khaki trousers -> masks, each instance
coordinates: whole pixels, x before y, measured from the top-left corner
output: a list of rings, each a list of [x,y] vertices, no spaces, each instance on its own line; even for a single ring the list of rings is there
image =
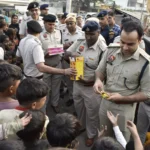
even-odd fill
[[[49,74],[45,73],[43,79],[44,82],[47,83],[47,84],[49,88],[49,92],[47,97],[46,108],[47,109],[51,109],[50,105],[51,107],[51,105],[53,106],[57,106],[59,102],[60,94],[60,88],[62,77],[62,75]],[[56,67],[57,68],[61,68],[61,63]]]
[[[137,123],[137,129],[141,140],[143,144],[144,144],[146,137],[146,133],[147,133],[150,126],[150,105],[148,105],[143,102],[141,102],[139,106],[138,114]]]
[[[127,122],[127,120],[133,121],[134,120],[136,104],[117,104],[107,100],[103,99],[102,99],[99,112],[100,122],[100,127],[101,129],[102,125],[104,126],[106,125],[107,127],[106,136],[109,136],[114,137],[113,127],[111,122],[109,120],[107,116],[107,110],[111,111],[115,116],[118,114],[119,114],[118,125],[126,140],[129,141],[130,137],[130,133],[126,126]]]
[[[82,126],[86,128],[88,138],[94,138],[97,134],[99,122],[98,112],[101,100],[100,99],[100,95],[96,94],[93,89],[93,86],[85,86],[81,83],[77,82],[74,82],[73,89],[73,95],[74,103],[78,118],[82,124]]]

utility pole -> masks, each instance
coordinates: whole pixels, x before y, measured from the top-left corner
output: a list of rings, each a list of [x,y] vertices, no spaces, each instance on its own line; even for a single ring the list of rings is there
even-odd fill
[[[140,19],[142,22],[143,16],[144,9],[145,1],[146,0],[143,0],[143,6],[141,11],[141,15]]]
[[[72,0],[65,0],[67,1],[66,4],[66,12],[69,13],[71,12],[72,2]]]

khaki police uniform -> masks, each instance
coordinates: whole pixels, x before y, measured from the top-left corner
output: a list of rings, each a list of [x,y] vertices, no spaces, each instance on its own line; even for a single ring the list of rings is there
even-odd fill
[[[40,77],[42,78],[43,73],[42,73],[37,69],[36,64],[43,62],[45,62],[44,58],[44,54],[42,48],[40,40],[36,37],[32,35],[28,34],[24,39],[22,39],[18,47],[16,55],[18,57],[22,57],[24,66],[24,72],[25,76],[32,77],[38,77],[36,78]]]
[[[143,67],[143,66],[147,60],[147,55],[144,50],[138,47],[138,48],[134,54],[130,57],[126,59],[122,56],[121,49],[119,48],[109,48],[104,55],[96,71],[100,72],[101,73],[106,77],[106,83],[104,86],[104,90],[107,92],[114,93],[118,93],[124,96],[128,96],[136,93],[139,91],[139,87],[137,89],[139,76]],[[133,121],[134,119],[135,113],[136,103],[130,104],[117,104],[111,101],[104,99],[102,99],[99,112],[100,120],[100,127],[103,125],[107,125],[107,129],[106,136],[113,136],[113,130],[112,125],[107,116],[107,110],[111,111],[114,115],[115,115],[119,114],[119,118],[118,123],[119,127],[127,141],[128,141],[130,137],[130,133],[126,126],[127,119]],[[148,65],[146,69],[140,82],[140,90],[142,92],[149,98],[150,96],[150,66]]]
[[[68,30],[66,26],[66,24],[60,24],[58,27],[58,29],[62,31],[62,35],[63,34],[66,32],[68,32]],[[76,26],[77,30],[81,30],[82,29],[78,26]]]
[[[20,26],[19,34],[22,35],[26,36],[27,34],[27,22],[31,21],[32,20],[34,19],[30,16],[28,17],[27,18],[22,20]],[[41,25],[42,29],[44,29],[44,24],[41,16],[38,17],[40,18],[36,21]]]
[[[62,34],[62,38],[63,44],[69,43],[73,42],[72,43],[79,39],[80,38],[84,37],[84,32],[77,28],[76,27],[76,31],[75,34],[72,35],[68,30],[68,28],[65,32],[65,33]],[[73,81],[69,79],[71,78],[69,76],[65,76],[65,79],[67,84],[69,95],[69,99],[73,99],[73,94],[72,96],[73,92]],[[63,61],[63,68],[68,68],[71,66],[65,61]]]
[[[91,85],[87,85],[83,83],[80,81],[74,81],[73,90],[73,95],[74,103],[78,118],[81,122],[84,128],[85,126],[86,128],[88,138],[93,138],[95,137],[97,133],[98,123],[99,123],[98,112],[100,104],[100,95],[98,95],[94,92],[93,88],[93,84],[95,79],[95,71],[99,63],[100,55],[101,53],[107,49],[107,47],[105,43],[98,38],[97,42],[92,46],[88,48],[87,44],[85,39],[80,39],[73,44],[67,51],[73,52],[77,52],[81,54],[84,58],[84,80],[91,82],[93,83]]]
[[[50,46],[57,46],[57,44],[61,44],[61,34],[60,30],[54,29],[55,30],[51,33],[50,33],[45,30],[40,34],[40,40],[42,44],[42,47],[44,51],[45,57],[45,64],[52,67],[58,68],[62,68],[61,63],[61,56],[60,54],[51,56],[47,56],[47,50],[49,47]],[[43,80],[47,83],[49,87],[51,92],[49,94],[48,99],[47,108],[50,108],[50,100],[52,106],[57,106],[59,101],[60,92],[60,87],[62,76],[63,75],[49,74],[45,73],[44,76]]]

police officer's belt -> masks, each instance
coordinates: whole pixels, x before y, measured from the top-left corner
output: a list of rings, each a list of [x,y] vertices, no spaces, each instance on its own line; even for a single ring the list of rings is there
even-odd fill
[[[34,78],[39,79],[39,80],[43,78],[43,75],[36,77],[28,76],[23,73],[26,78]]]

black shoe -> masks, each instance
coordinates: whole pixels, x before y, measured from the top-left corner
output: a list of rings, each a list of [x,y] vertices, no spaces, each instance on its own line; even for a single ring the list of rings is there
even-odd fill
[[[54,112],[56,113],[60,113],[59,107],[57,106],[52,106],[51,104],[51,108],[52,107]]]
[[[68,107],[72,105],[73,105],[74,102],[73,99],[69,99],[66,103],[67,108]]]

